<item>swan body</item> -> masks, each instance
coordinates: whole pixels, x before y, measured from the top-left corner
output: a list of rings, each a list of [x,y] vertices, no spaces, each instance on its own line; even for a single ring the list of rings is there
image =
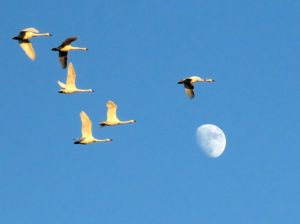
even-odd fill
[[[62,81],[57,81],[58,84],[61,88],[59,92],[59,93],[70,94],[78,92],[94,92],[94,90],[92,89],[78,89],[76,86],[76,73],[74,67],[72,63],[69,63],[68,67],[68,71],[67,75],[66,84],[61,82]]]
[[[59,57],[61,65],[63,69],[67,67],[67,61],[68,51],[73,50],[80,50],[87,51],[88,49],[89,48],[81,47],[75,47],[71,45],[72,42],[78,39],[76,38],[78,37],[70,37],[66,39],[62,44],[55,48],[52,48],[52,51],[58,51],[59,53]]]
[[[109,142],[113,140],[109,138],[103,139],[97,139],[93,137],[92,130],[92,123],[87,114],[83,111],[82,112],[81,110],[80,115],[82,126],[81,130],[82,134],[82,137],[76,140],[75,140],[74,144],[90,144],[96,142]]]
[[[107,120],[100,123],[101,126],[112,126],[121,124],[125,124],[137,122],[134,120],[120,121],[117,116],[117,106],[113,101],[109,100],[106,105],[107,107]]]
[[[209,83],[216,81],[212,79],[210,79],[202,78],[198,76],[191,76],[184,79],[178,81],[178,84],[184,84],[184,88],[186,93],[189,98],[194,98],[194,83],[197,82],[211,82]]]
[[[19,32],[18,36],[13,37],[12,39],[17,40],[18,40],[20,46],[26,54],[31,60],[35,60],[36,56],[34,49],[31,42],[28,40],[32,38],[32,37],[43,36],[52,36],[52,34],[48,33],[38,33],[40,32],[36,29],[32,27],[30,28],[26,28]]]

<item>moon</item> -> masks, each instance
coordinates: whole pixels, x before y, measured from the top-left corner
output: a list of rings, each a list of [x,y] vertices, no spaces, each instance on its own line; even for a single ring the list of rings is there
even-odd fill
[[[210,124],[206,124],[198,127],[196,131],[196,139],[198,144],[202,151],[210,157],[215,158],[221,156],[225,149],[226,145],[226,138],[224,133],[220,128],[215,125]]]

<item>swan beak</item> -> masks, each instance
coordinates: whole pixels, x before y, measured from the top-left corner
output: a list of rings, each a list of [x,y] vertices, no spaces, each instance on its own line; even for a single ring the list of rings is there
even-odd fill
[[[92,88],[92,92],[95,92],[94,88],[93,90]]]
[[[49,35],[49,36],[53,36],[50,32]]]

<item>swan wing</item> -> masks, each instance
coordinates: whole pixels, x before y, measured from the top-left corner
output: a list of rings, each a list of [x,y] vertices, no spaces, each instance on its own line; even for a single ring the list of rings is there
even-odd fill
[[[36,57],[34,49],[31,42],[27,40],[20,40],[19,43],[20,47],[23,49],[26,54],[31,60],[35,60],[35,56]]]
[[[61,88],[65,89],[66,87],[66,85],[60,81],[57,81],[57,83]]]
[[[92,135],[92,123],[88,116],[87,115],[84,111],[81,111],[80,114],[80,116],[82,124],[81,133],[82,131],[82,138],[91,137]]]
[[[59,58],[61,65],[61,66],[64,70],[67,66],[67,58],[68,52],[66,51],[59,51]]]
[[[185,91],[189,98],[193,98],[194,96],[194,85],[192,83],[188,82],[184,82],[184,85]]]
[[[114,120],[118,120],[116,113],[117,113],[117,106],[113,101],[109,100],[106,105],[107,107],[107,120],[113,121]]]
[[[76,75],[74,67],[72,63],[69,63],[68,68],[68,72],[67,76],[66,85],[68,88],[75,88],[76,86],[75,82],[76,78]]]
[[[32,27],[28,28],[21,30],[27,32],[39,33],[39,32],[36,28]]]
[[[74,41],[77,40],[77,37],[70,37],[66,39],[59,47],[61,48],[67,45],[68,45]]]

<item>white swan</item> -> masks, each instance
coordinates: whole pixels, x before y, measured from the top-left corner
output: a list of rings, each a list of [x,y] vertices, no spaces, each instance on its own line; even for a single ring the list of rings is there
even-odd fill
[[[190,76],[192,77],[188,77],[184,79],[178,81],[178,84],[184,84],[185,91],[187,95],[191,98],[194,98],[194,83],[197,82],[213,82],[216,80],[210,79],[204,79],[200,77],[196,76]]]
[[[67,75],[66,84],[61,82],[62,81],[57,81],[58,84],[61,88],[59,92],[59,93],[63,93],[68,94],[79,92],[94,92],[94,90],[92,89],[78,89],[76,86],[76,75],[74,67],[72,63],[69,63],[68,67],[68,71]]]
[[[19,32],[18,36],[13,37],[12,39],[17,40],[18,40],[20,46],[31,60],[35,60],[36,56],[34,49],[31,42],[29,40],[30,38],[40,36],[53,36],[49,33],[38,33],[40,32],[36,29],[32,27],[30,28],[26,28]]]
[[[80,114],[80,116],[82,124],[81,133],[82,131],[82,137],[74,142],[74,144],[88,144],[96,142],[109,142],[113,140],[109,138],[105,139],[97,139],[93,137],[92,132],[92,123],[88,116],[87,115],[84,111],[81,111]]]
[[[86,51],[89,49],[87,48],[81,47],[77,47],[71,46],[71,43],[76,40],[77,40],[77,37],[70,37],[66,39],[61,45],[56,48],[52,48],[52,51],[58,51],[59,53],[59,57],[62,68],[66,68],[67,66],[67,59],[68,51],[73,50],[82,50]]]
[[[137,122],[135,120],[121,121],[118,119],[117,114],[117,106],[113,101],[109,100],[106,105],[107,107],[107,120],[100,123],[101,126],[112,126],[121,124],[125,124]]]

